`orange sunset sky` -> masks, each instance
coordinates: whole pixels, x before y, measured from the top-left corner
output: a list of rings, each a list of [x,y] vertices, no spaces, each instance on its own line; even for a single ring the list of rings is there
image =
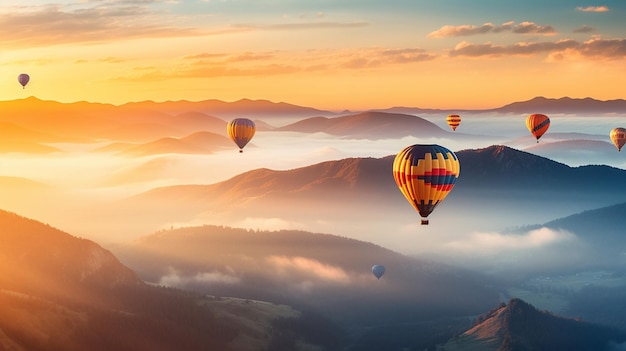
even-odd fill
[[[133,101],[265,99],[331,110],[383,108],[398,106],[430,108],[490,108],[539,96],[555,98],[566,96],[575,98],[590,97],[603,100],[624,98],[623,83],[626,79],[626,4],[623,0],[578,2],[566,0],[544,1],[389,0],[326,0],[306,1],[284,0],[91,0],[23,1],[5,0],[0,3],[0,100],[18,99],[30,96],[64,102],[87,101],[120,104]],[[20,73],[29,73],[32,79],[24,90],[16,81]]]

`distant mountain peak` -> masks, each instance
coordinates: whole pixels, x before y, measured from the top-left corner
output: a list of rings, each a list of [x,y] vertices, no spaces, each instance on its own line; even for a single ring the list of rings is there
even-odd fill
[[[602,350],[611,342],[623,343],[626,338],[626,333],[609,327],[583,322],[554,315],[546,311],[541,311],[519,298],[512,298],[508,304],[503,304],[481,316],[477,320],[477,324],[449,343],[455,345],[454,350],[477,350],[476,345],[481,345],[480,350],[515,350],[519,351],[532,350]]]

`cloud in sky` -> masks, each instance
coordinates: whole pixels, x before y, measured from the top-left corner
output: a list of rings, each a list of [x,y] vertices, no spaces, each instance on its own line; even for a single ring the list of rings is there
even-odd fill
[[[148,37],[165,37],[192,36],[204,34],[199,29],[190,27],[177,27],[166,25],[162,18],[143,5],[151,2],[142,1],[124,2],[104,2],[92,7],[66,10],[59,5],[49,5],[37,7],[30,7],[26,10],[5,12],[0,15],[0,41],[5,45],[19,47],[46,46],[68,43],[95,42],[101,42]]]
[[[454,57],[464,56],[467,57],[480,57],[487,56],[496,57],[501,56],[534,55],[542,53],[546,53],[552,57],[561,56],[561,58],[570,57],[581,57],[599,59],[617,59],[626,58],[626,39],[605,39],[596,38],[581,42],[570,39],[559,40],[554,42],[519,42],[512,45],[495,45],[491,43],[479,44],[474,44],[466,42],[462,42],[449,52],[449,56]]]
[[[590,6],[582,7],[584,6],[580,6],[576,7],[577,12],[578,11],[585,12],[608,12],[609,10],[610,9],[606,6]]]
[[[499,25],[495,25],[489,22],[479,26],[471,25],[460,25],[458,26],[446,25],[437,30],[430,33],[427,37],[434,38],[454,37],[463,36],[470,36],[489,33],[511,32],[517,34],[530,34],[553,35],[557,34],[556,30],[551,25],[539,25],[533,22],[524,21],[516,25],[514,21],[510,21]]]
[[[169,79],[206,77],[247,77],[281,75],[299,73],[332,72],[345,69],[373,69],[390,65],[399,65],[434,60],[439,56],[419,48],[405,48],[401,49],[385,48],[363,48],[361,49],[349,49],[337,51],[318,50],[274,52],[210,53],[201,53],[184,56],[177,62],[170,62],[166,66],[137,69],[135,74],[128,74],[113,79],[121,81],[160,81]]]
[[[595,31],[595,28],[592,26],[586,25],[582,25],[582,26],[575,29],[574,30],[573,32],[576,33],[589,33]]]
[[[332,22],[325,21],[321,22],[315,22],[293,23],[269,24],[241,24],[232,26],[235,28],[244,28],[248,30],[297,30],[316,29],[337,28],[342,29],[347,28],[364,27],[370,24],[366,22]]]

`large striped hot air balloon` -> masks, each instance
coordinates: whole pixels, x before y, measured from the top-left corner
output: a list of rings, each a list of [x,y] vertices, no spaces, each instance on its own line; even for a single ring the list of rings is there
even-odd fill
[[[460,164],[456,155],[445,147],[438,145],[423,145],[416,144],[407,147],[398,153],[393,164],[393,176],[401,192],[409,202],[422,217],[421,224],[425,225],[429,223],[427,218],[430,214],[444,199],[452,189],[460,173]]]
[[[459,126],[461,121],[461,117],[457,114],[452,114],[447,117],[447,123],[451,128],[454,132],[458,126]]]
[[[255,126],[254,122],[248,119],[244,118],[236,118],[229,122],[227,126],[227,131],[228,135],[237,145],[240,149],[239,153],[243,152],[244,147],[253,137],[255,133]]]
[[[621,149],[624,145],[626,142],[626,129],[624,128],[615,128],[611,130],[610,134],[610,138],[612,142],[616,147],[620,152],[622,150]]]
[[[532,114],[527,117],[526,121],[526,125],[528,129],[536,139],[538,143],[541,136],[548,130],[550,123],[550,119],[546,115],[542,114]]]

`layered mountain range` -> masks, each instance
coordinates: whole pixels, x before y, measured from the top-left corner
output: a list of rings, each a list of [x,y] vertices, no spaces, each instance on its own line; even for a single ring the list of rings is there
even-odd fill
[[[0,348],[4,350],[181,350],[255,350],[286,343],[285,335],[272,333],[274,323],[296,325],[309,323],[305,317],[291,307],[247,300],[208,297],[175,289],[148,285],[107,250],[89,240],[78,238],[37,221],[0,210],[0,272]],[[283,328],[293,346],[298,339],[302,347],[314,347],[332,342],[334,335],[332,324],[316,316],[316,327]],[[322,340],[311,335],[325,327],[328,331]]]

